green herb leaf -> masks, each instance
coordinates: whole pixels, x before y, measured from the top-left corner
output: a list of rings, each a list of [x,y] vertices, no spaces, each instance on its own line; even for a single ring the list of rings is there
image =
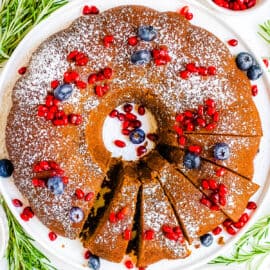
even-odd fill
[[[9,238],[8,245],[5,256],[6,256],[8,263],[9,270],[58,270],[51,265],[49,259],[34,246],[32,242],[33,240],[23,229],[11,212],[3,198],[0,197],[0,203],[3,207],[7,216],[8,223],[9,229]]]
[[[0,10],[0,64],[3,64],[10,56],[24,36],[36,25],[45,18],[53,12],[60,7],[64,5],[69,1],[66,0],[3,0]]]
[[[260,267],[264,260],[270,253],[270,243],[267,239],[269,235],[270,227],[270,215],[269,215],[262,218],[255,223],[239,240],[234,247],[233,253],[229,257],[224,256],[220,256],[211,261],[209,264],[223,264],[228,265],[234,263],[246,263],[248,270],[256,270]]]
[[[258,33],[266,42],[270,43],[270,20],[267,21],[263,24],[258,26],[260,27],[260,32]]]

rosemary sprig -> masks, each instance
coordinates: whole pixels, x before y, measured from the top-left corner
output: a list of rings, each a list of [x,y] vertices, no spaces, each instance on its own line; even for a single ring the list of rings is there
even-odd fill
[[[0,10],[0,64],[3,64],[10,56],[18,44],[27,33],[36,25],[54,11],[68,2],[67,0],[3,0]]]
[[[8,245],[5,256],[6,256],[8,263],[9,270],[58,270],[51,265],[49,259],[36,248],[32,243],[33,239],[25,232],[11,212],[3,198],[0,197],[0,203],[3,207],[7,216],[9,229],[9,240]]]
[[[270,20],[267,20],[264,24],[260,25],[259,26],[261,31],[257,33],[267,42],[270,43]]]
[[[266,240],[269,235],[270,229],[270,215],[269,215],[262,218],[255,223],[239,240],[234,247],[234,250],[231,256],[225,257],[227,256],[220,256],[211,261],[210,264],[224,264],[228,265],[234,263],[247,263],[247,270],[256,270],[260,267],[264,260],[270,253],[270,242]]]

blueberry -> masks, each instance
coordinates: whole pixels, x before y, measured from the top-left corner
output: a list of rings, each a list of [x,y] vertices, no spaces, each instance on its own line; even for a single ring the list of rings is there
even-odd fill
[[[77,223],[81,222],[84,218],[84,213],[81,208],[77,207],[73,207],[70,211],[70,218],[72,222]]]
[[[91,256],[88,262],[89,267],[94,270],[99,270],[100,268],[100,260],[98,256],[92,255]]]
[[[63,85],[59,85],[54,91],[54,94],[55,98],[61,101],[67,100],[71,95],[73,91],[73,88],[71,84],[61,84]]]
[[[56,177],[52,177],[48,179],[47,185],[50,191],[52,192],[56,195],[61,195],[64,191],[65,186],[63,182],[61,177],[55,176]]]
[[[202,245],[206,247],[210,247],[208,246],[212,245],[213,241],[213,236],[211,234],[207,233],[207,234],[201,236],[200,239]]]
[[[154,28],[153,26],[140,26],[138,29],[138,35],[141,40],[146,41],[150,41],[154,40],[157,36],[157,32]]]
[[[214,147],[214,157],[219,160],[227,160],[229,158],[230,154],[230,149],[228,145],[229,144],[223,143],[217,143]]]
[[[138,144],[142,143],[145,139],[145,133],[142,129],[136,128],[138,129],[133,130],[130,134],[129,136],[130,140],[133,144]]]
[[[238,54],[236,58],[236,62],[237,66],[240,70],[246,71],[247,70],[253,65],[255,60],[254,59],[252,55],[248,53],[244,52],[242,52]]]
[[[253,65],[248,69],[247,73],[247,77],[251,80],[256,80],[260,78],[262,76],[263,72],[260,66],[258,65]]]
[[[201,161],[200,156],[197,155],[193,153],[189,152],[187,152],[184,157],[183,163],[186,168],[191,169],[195,169],[199,168]]]
[[[4,177],[8,177],[12,174],[14,169],[13,166],[13,165],[10,160],[5,159],[1,159],[0,162],[0,176]]]
[[[131,62],[136,65],[141,65],[149,63],[151,60],[151,55],[150,51],[146,50],[140,50],[135,52],[134,52],[131,57]]]

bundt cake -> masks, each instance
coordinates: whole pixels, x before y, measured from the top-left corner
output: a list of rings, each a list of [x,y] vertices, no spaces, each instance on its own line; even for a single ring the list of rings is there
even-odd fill
[[[103,181],[113,181],[107,173],[115,163],[121,168],[114,178],[117,183],[111,199],[105,206],[105,211],[98,221],[94,231],[83,236],[83,244],[95,255],[114,262],[120,262],[126,253],[131,240],[136,243],[137,266],[143,267],[163,259],[186,258],[190,253],[188,244],[214,229],[229,217],[236,223],[244,211],[249,199],[259,186],[252,182],[254,158],[258,150],[262,131],[259,115],[250,93],[251,85],[245,73],[238,68],[227,47],[211,33],[192,24],[177,12],[159,12],[143,6],[120,6],[100,13],[95,7],[88,15],[79,17],[66,29],[53,35],[43,42],[32,55],[25,73],[15,84],[12,94],[12,106],[8,118],[6,130],[6,143],[10,159],[14,167],[13,178],[17,187],[26,198],[37,217],[54,233],[73,239],[80,236],[89,214],[99,194]],[[104,121],[108,116],[123,123],[122,135],[128,140],[132,132],[132,143],[137,144],[138,160],[126,162],[119,157],[115,159],[105,146],[102,135]],[[144,114],[146,107],[156,119],[158,128],[155,134],[144,134],[141,125],[130,104],[135,104],[139,114]],[[156,141],[156,149],[148,152],[146,138]],[[112,142],[120,149],[124,148],[126,143],[121,140]],[[125,113],[119,113],[115,108],[125,106]]]

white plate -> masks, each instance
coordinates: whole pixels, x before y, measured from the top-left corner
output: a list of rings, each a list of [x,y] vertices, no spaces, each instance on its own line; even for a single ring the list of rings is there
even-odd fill
[[[26,65],[32,53],[42,41],[52,34],[66,27],[76,18],[81,15],[82,6],[86,4],[98,6],[101,11],[118,5],[129,4],[138,4],[148,6],[156,9],[160,11],[165,11],[169,10],[174,11],[179,10],[182,6],[188,4],[184,1],[175,0],[165,1],[143,0],[129,0],[87,1],[84,0],[72,2],[56,12],[51,16],[36,27],[29,33],[16,49],[3,71],[0,83],[0,99],[3,103],[0,107],[3,110],[0,115],[5,116],[6,112],[4,108],[8,107],[8,100],[4,98],[11,89],[18,78],[17,70],[22,66]],[[266,75],[256,83],[259,89],[259,95],[254,99],[258,107],[262,122],[264,135],[261,141],[260,151],[255,160],[255,170],[254,181],[262,186],[253,199],[257,201],[260,206],[253,216],[248,225],[234,237],[230,237],[225,234],[226,242],[225,246],[219,246],[215,244],[208,248],[202,248],[193,252],[191,256],[183,260],[162,261],[146,269],[157,270],[164,269],[168,270],[185,269],[190,269],[206,263],[211,259],[221,254],[225,254],[225,250],[229,248],[248,228],[254,222],[265,202],[269,185],[268,177],[270,165],[270,123],[269,119],[270,111],[270,98],[267,89],[270,89],[270,84]],[[41,245],[60,259],[77,269],[84,269],[87,262],[83,257],[84,251],[80,242],[60,237],[52,243],[48,238],[48,230],[37,218],[33,218],[30,222],[23,222],[19,216],[21,209],[15,208],[11,203],[12,198],[21,198],[26,205],[27,203],[22,197],[10,179],[0,179],[0,189],[11,210],[25,230]],[[205,28],[216,35],[225,42],[229,39],[236,38],[239,40],[239,44],[236,48],[229,47],[233,54],[243,51],[253,51],[238,34],[211,12],[199,6],[192,5],[191,10],[194,15],[193,23]],[[112,270],[127,269],[121,264],[116,264],[101,260],[101,270]],[[0,137],[0,143],[3,139],[3,133]],[[261,60],[257,59],[260,63],[263,67]]]

